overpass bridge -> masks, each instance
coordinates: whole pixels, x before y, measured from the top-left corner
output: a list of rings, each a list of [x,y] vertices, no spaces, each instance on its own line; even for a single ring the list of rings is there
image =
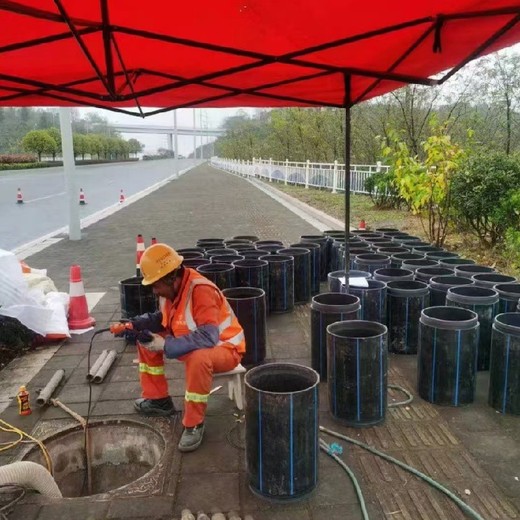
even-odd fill
[[[172,135],[176,133],[179,135],[200,136],[220,136],[225,134],[226,130],[221,128],[207,128],[175,127],[167,125],[151,125],[129,124],[110,124],[116,130],[123,133],[135,133],[158,134],[163,134]]]
[[[112,124],[111,126],[116,130],[122,133],[167,134],[168,149],[174,152],[174,136],[183,135],[193,136],[194,140],[194,150],[196,150],[196,140],[198,136],[200,136],[202,145],[202,136],[212,136],[217,137],[225,134],[226,130],[221,128],[189,127],[178,127],[166,125],[154,125],[132,124]]]

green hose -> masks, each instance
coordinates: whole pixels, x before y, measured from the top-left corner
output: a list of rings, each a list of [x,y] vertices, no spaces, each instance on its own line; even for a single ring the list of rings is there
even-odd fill
[[[358,482],[354,474],[350,468],[332,451],[331,446],[327,444],[325,440],[321,439],[319,441],[321,449],[328,455],[332,458],[346,471],[352,482],[358,498],[363,516],[363,520],[370,520],[368,514],[363,494]]]
[[[413,395],[405,389],[404,388],[397,385],[388,384],[388,388],[390,388],[398,390],[406,394],[407,395],[407,399],[403,401],[388,404],[387,407],[389,408],[393,407],[402,406],[409,404],[413,401]]]
[[[470,517],[476,520],[485,520],[477,512],[460,499],[453,493],[436,481],[412,467],[396,459],[361,442],[324,427],[320,426],[320,431],[360,447],[386,460],[395,464],[425,481],[430,485],[443,493],[456,503],[459,508]],[[364,508],[364,502],[362,502],[361,507]]]

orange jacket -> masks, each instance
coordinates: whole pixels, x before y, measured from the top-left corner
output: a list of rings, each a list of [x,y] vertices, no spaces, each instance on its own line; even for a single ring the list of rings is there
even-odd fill
[[[163,327],[171,331],[176,339],[177,338],[190,334],[200,327],[207,325],[212,325],[218,328],[218,341],[215,346],[220,345],[237,350],[240,354],[244,353],[246,348],[244,332],[229,304],[221,292],[213,283],[193,269],[186,267],[179,294],[173,302],[166,300],[161,302],[162,320]],[[200,347],[194,346],[193,350]],[[165,349],[167,355],[169,349]]]

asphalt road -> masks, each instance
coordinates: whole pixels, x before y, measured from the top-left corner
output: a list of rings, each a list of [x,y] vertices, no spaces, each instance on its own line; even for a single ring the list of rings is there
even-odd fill
[[[11,250],[68,225],[69,214],[64,173],[62,167],[18,171],[10,171],[0,172],[0,249]],[[83,188],[86,198],[87,204],[80,207],[80,219],[118,203],[121,188],[127,198],[173,175],[175,171],[175,160],[169,160],[144,161],[107,165],[81,166],[76,168],[78,193],[77,198],[79,204],[79,187]],[[195,163],[193,159],[178,160],[180,171]],[[22,189],[25,204],[16,204],[17,187]]]

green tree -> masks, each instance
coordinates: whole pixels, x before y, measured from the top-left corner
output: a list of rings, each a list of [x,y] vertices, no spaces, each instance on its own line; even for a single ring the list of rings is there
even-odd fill
[[[464,156],[464,151],[459,145],[452,142],[447,130],[448,123],[439,124],[436,118],[432,117],[429,122],[430,136],[421,143],[424,160],[419,159],[418,155],[413,153],[397,132],[389,130],[389,138],[383,145],[383,153],[391,167],[400,196],[409,204],[412,211],[420,216],[423,228],[428,237],[429,241],[441,247],[444,243],[453,214],[453,203],[451,190],[453,177],[460,167]]]
[[[85,154],[90,153],[89,141],[86,135],[82,134],[73,134],[73,148],[75,156],[81,155],[83,161],[85,157]]]
[[[478,238],[481,244],[486,247],[492,247],[502,240],[507,229],[518,227],[518,188],[520,184],[520,160],[514,156],[509,156],[504,152],[491,153],[486,151],[482,151],[468,157],[461,166],[460,170],[453,180],[452,190],[455,206],[458,216]]]
[[[61,134],[59,129],[54,127],[46,128],[45,132],[55,141],[56,145],[55,149],[52,153],[53,161],[55,161],[56,155],[56,154],[61,152],[62,147],[61,138]]]
[[[132,138],[128,140],[129,153],[136,154],[137,154],[143,151],[144,145],[134,138]]]
[[[27,133],[22,140],[22,145],[25,150],[38,154],[38,161],[41,161],[42,153],[49,154],[55,154],[57,146],[55,140],[44,130],[34,130]]]

